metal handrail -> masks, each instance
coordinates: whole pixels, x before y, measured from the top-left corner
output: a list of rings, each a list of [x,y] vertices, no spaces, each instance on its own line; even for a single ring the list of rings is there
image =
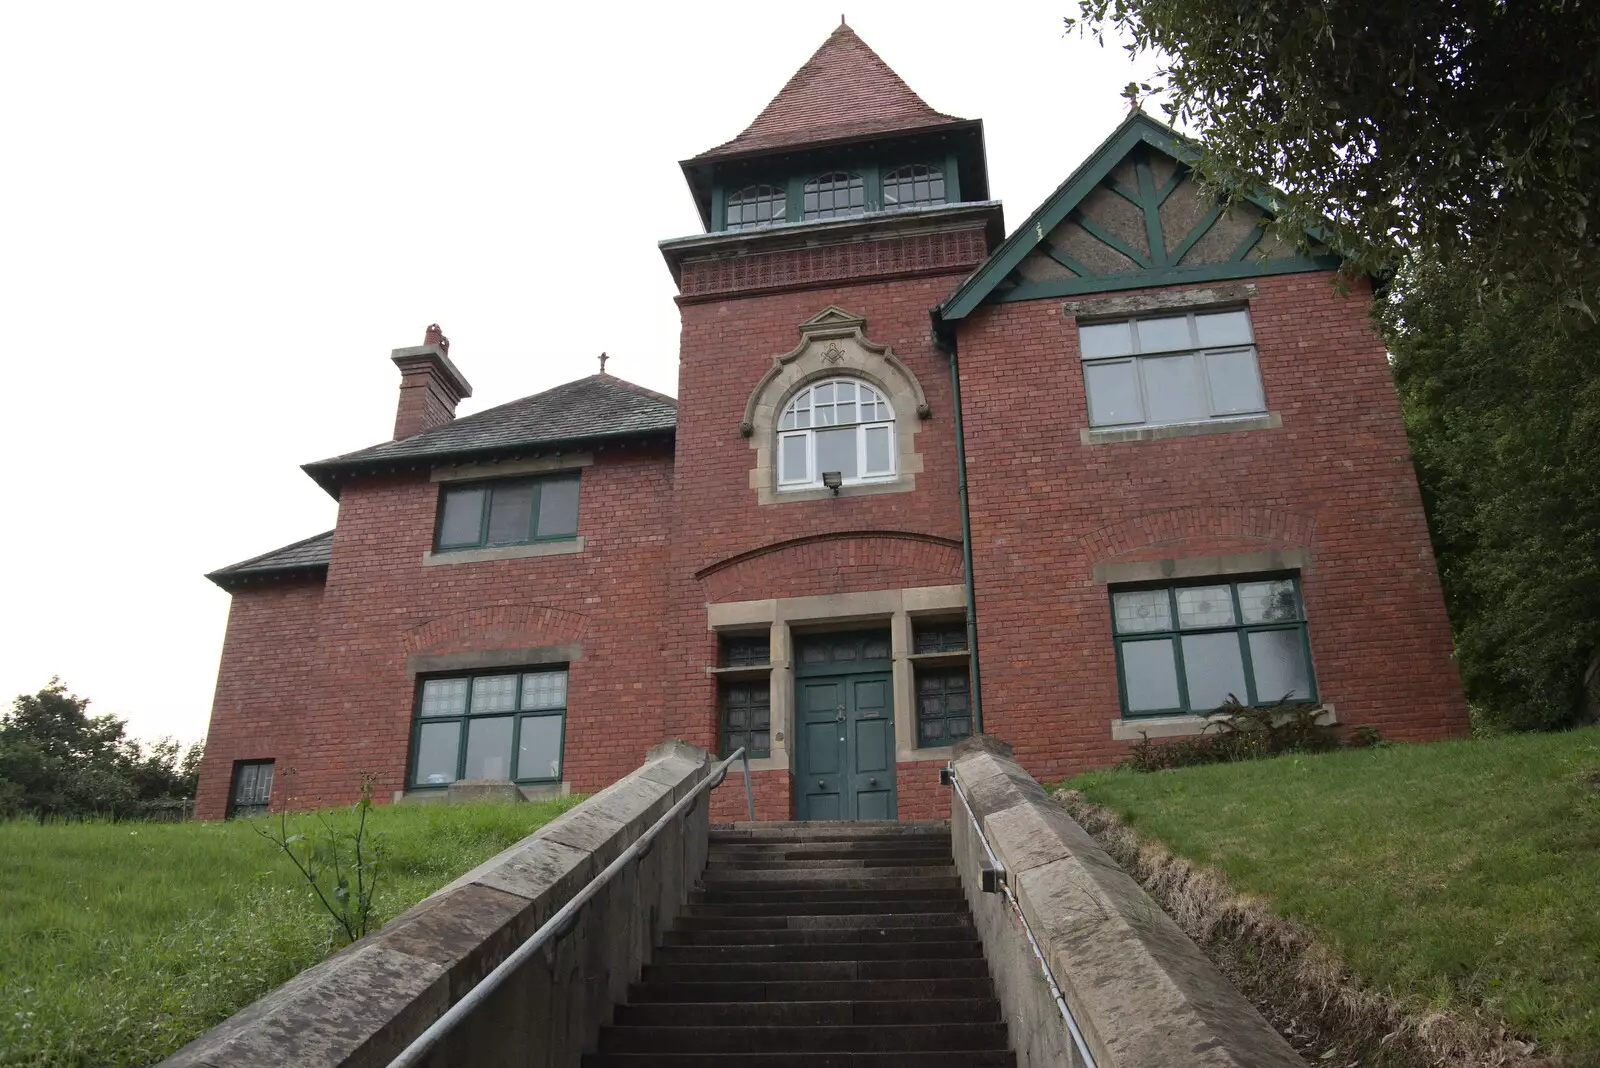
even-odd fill
[[[728,768],[736,760],[743,760],[746,795],[750,818],[755,821],[748,757],[743,746],[714,767],[710,774],[674,805],[509,955],[392,1060],[387,1068],[410,1068],[421,1063],[434,1047],[539,949],[565,935],[575,923],[578,912],[616,875],[632,861],[648,854],[655,837],[675,819],[690,810],[702,793],[721,784],[725,780]]]
[[[1021,925],[1055,1002],[1079,1054],[1087,1068],[1096,1068],[1095,1060],[1074,1017],[1012,889],[1004,867],[993,849],[959,780],[953,763],[946,765],[948,779],[964,808],[997,876],[998,888],[1004,894]]]

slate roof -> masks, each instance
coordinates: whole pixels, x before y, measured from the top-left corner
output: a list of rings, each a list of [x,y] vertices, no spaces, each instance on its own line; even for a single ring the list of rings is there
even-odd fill
[[[331,530],[211,572],[206,577],[224,589],[232,589],[251,581],[300,574],[308,575],[326,572],[331,556],[331,548],[334,532]]]
[[[841,23],[748,127],[734,139],[698,155],[688,162],[703,162],[778,149],[923,129],[968,121],[937,112],[924,102],[849,26]]]
[[[302,466],[304,470],[335,497],[338,478],[356,473],[372,473],[445,460],[488,459],[531,447],[673,433],[676,426],[676,400],[608,374],[597,374],[458,419],[420,434]]]

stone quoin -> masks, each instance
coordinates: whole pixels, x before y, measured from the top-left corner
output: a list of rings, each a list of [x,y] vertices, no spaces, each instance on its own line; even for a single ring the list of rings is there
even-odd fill
[[[659,243],[680,294],[679,404],[605,371],[463,417],[454,411],[472,389],[440,327],[392,355],[402,377],[392,440],[303,468],[339,504],[336,529],[210,573],[233,596],[195,811],[202,817],[352,801],[369,775],[380,800],[427,800],[458,793],[591,793],[627,774],[664,737],[750,755],[759,819],[943,819],[950,801],[937,776],[954,743],[980,730],[1007,740],[1031,775],[1047,781],[1118,760],[1136,740],[1198,733],[1222,700],[1316,702],[1341,730],[1369,726],[1398,741],[1464,735],[1468,720],[1426,524],[1384,346],[1370,324],[1371,280],[1338,285],[1336,250],[1270,230],[1270,198],[1214,199],[1191,175],[1192,146],[1177,132],[1136,110],[1009,236],[988,184],[982,123],[933,111],[847,26],[841,25],[738,137],[681,163],[706,232]],[[715,792],[713,818],[744,818],[737,774]]]

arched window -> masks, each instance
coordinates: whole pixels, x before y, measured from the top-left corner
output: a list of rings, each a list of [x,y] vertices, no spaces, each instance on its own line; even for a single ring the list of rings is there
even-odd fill
[[[928,204],[940,204],[945,202],[945,188],[942,168],[930,165],[916,164],[899,167],[884,174],[882,182],[884,208],[904,207]]]
[[[820,219],[861,214],[865,212],[865,190],[862,176],[857,173],[834,172],[821,175],[804,184],[803,216],[805,220]]]
[[[728,195],[726,207],[726,230],[736,230],[782,223],[786,217],[786,194],[783,189],[764,184],[755,184]]]
[[[795,395],[784,409],[778,425],[778,484],[780,489],[799,489],[823,486],[823,473],[838,472],[844,485],[893,479],[896,453],[894,415],[891,405],[877,388],[857,379],[837,378],[811,384]]]

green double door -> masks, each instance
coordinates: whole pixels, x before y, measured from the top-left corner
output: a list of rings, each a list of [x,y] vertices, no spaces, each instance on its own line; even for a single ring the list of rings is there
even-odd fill
[[[892,678],[888,668],[888,637],[870,632],[822,637],[798,644],[796,670],[797,816],[807,820],[888,820],[897,818]]]

